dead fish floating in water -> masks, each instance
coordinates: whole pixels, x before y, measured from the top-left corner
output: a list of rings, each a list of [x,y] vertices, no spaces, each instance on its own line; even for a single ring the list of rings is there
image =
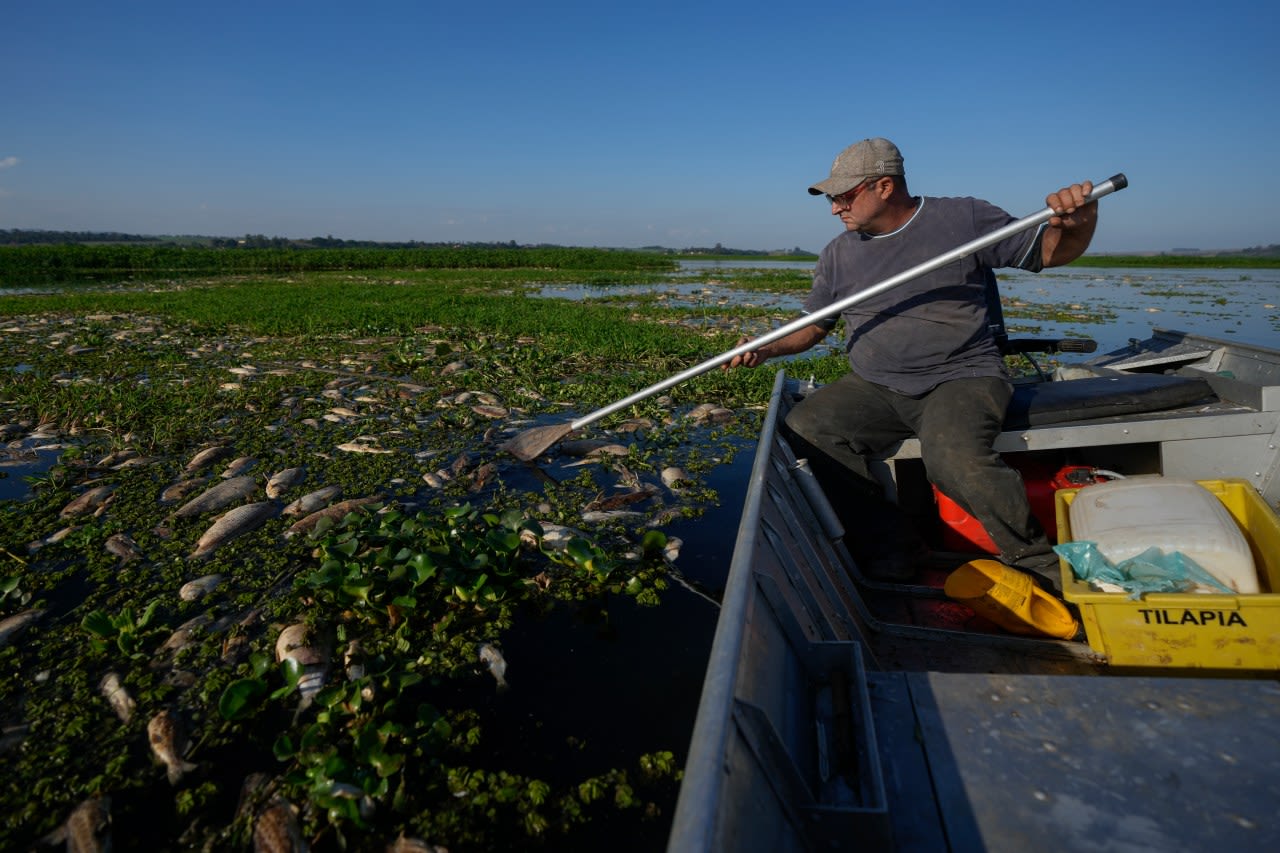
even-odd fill
[[[200,537],[190,559],[201,559],[212,553],[226,543],[263,525],[267,520],[276,516],[279,510],[276,504],[269,502],[259,502],[240,506],[230,510],[218,518],[210,528]]]
[[[179,590],[179,598],[184,601],[194,601],[213,591],[224,579],[223,574],[210,574],[185,583]]]
[[[135,703],[121,682],[117,672],[108,672],[100,681],[99,690],[122,723],[128,724],[135,708]]]
[[[129,563],[142,557],[142,551],[135,541],[125,533],[117,533],[108,538],[104,546],[107,552],[120,558],[121,564]]]
[[[347,514],[365,506],[381,502],[381,497],[374,497],[348,499],[311,513],[293,524],[284,534],[285,538],[292,538],[298,535],[310,533],[324,519],[329,519],[336,522],[344,518]]]
[[[113,452],[98,460],[93,466],[97,468],[111,468],[120,464],[126,461],[141,456],[137,450],[127,448]]]
[[[212,617],[207,613],[202,613],[178,626],[157,652],[157,656],[170,655],[176,655],[190,644],[199,630],[212,623]]]
[[[284,799],[276,799],[260,814],[254,826],[253,841],[255,853],[307,853],[309,846],[301,831],[297,816],[297,808]]]
[[[59,513],[59,517],[65,519],[81,516],[97,511],[107,503],[116,489],[115,485],[101,485],[88,490],[80,495],[65,506]]]
[[[575,538],[585,538],[586,534],[578,529],[549,522],[540,522],[539,524],[543,531],[542,536],[538,537],[528,530],[523,530],[519,533],[523,544],[533,547],[542,547],[557,551],[561,551],[567,548],[569,542]]]
[[[713,424],[722,423],[732,419],[736,414],[732,411],[716,404],[703,403],[694,407],[685,417],[697,423],[708,423]]]
[[[338,444],[336,449],[346,452],[370,454],[391,454],[396,452],[392,449],[383,448],[358,439],[354,441]]]
[[[304,479],[305,467],[292,467],[273,474],[268,480],[266,487],[266,493],[269,498],[277,498]]]
[[[47,835],[41,840],[43,844],[51,846],[65,843],[67,850],[76,853],[107,853],[113,848],[110,830],[110,798],[106,796],[88,798],[76,806],[62,826]]]
[[[603,524],[641,519],[645,517],[643,513],[627,510],[614,509],[601,511],[584,511],[581,515],[582,520],[587,523],[596,524]]]
[[[657,494],[656,487],[644,485],[631,491],[606,497],[602,497],[592,501],[583,508],[584,515],[589,512],[605,512],[648,500]]]
[[[147,726],[148,738],[153,754],[164,764],[168,780],[171,785],[177,785],[185,773],[195,770],[198,765],[185,761],[181,756],[187,746],[186,738],[178,718],[168,710],[162,710],[150,719]]]
[[[330,662],[329,644],[310,626],[304,623],[296,623],[283,629],[277,639],[275,647],[276,658],[279,663],[290,659],[300,667],[301,672],[298,682],[300,701],[298,708],[299,714],[307,708],[323,685],[328,673]]]
[[[660,474],[661,479],[664,485],[668,487],[673,493],[678,493],[684,490],[688,485],[692,483],[692,479],[688,473],[683,468],[675,466],[670,466],[663,469]]]
[[[5,646],[10,640],[15,638],[44,614],[45,610],[32,608],[4,618],[0,620],[0,647]]]
[[[173,515],[178,518],[191,518],[226,507],[253,494],[257,488],[256,480],[252,476],[244,475],[225,480],[208,489],[179,508]]]
[[[504,691],[510,687],[505,677],[507,667],[507,663],[500,650],[490,643],[481,643],[478,648],[478,658],[484,664],[495,679],[498,691]]]
[[[341,495],[342,490],[339,485],[327,486],[302,496],[285,507],[280,513],[284,516],[307,515],[325,507],[333,500]]]
[[[179,481],[166,488],[161,494],[159,500],[161,504],[172,504],[183,500],[193,493],[205,487],[209,481],[209,477],[199,477]]]
[[[219,445],[207,448],[197,453],[185,466],[185,470],[189,473],[200,470],[231,455],[233,451],[228,447]]]
[[[237,458],[230,463],[220,476],[224,479],[231,479],[241,475],[255,466],[259,462],[256,457],[245,456]]]

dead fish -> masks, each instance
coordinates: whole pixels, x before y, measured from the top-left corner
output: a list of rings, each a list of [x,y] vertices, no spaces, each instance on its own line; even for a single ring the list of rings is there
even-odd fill
[[[592,511],[585,511],[580,515],[584,522],[594,524],[601,524],[626,521],[643,518],[644,514],[636,511],[616,510]]]
[[[108,538],[105,544],[105,550],[109,553],[120,558],[122,564],[138,559],[142,556],[142,551],[134,540],[125,533],[117,533]]]
[[[345,500],[309,514],[292,525],[284,534],[285,538],[292,538],[300,534],[305,534],[313,530],[321,520],[327,518],[334,521],[339,521],[349,513],[361,507],[379,502],[382,498],[376,497],[365,497]]]
[[[253,494],[257,488],[256,480],[252,476],[244,475],[225,480],[212,487],[186,503],[173,514],[178,518],[190,518],[224,508]]]
[[[258,461],[257,457],[244,456],[233,460],[222,473],[221,477],[228,480],[239,476],[256,465]]]
[[[662,482],[674,493],[678,493],[684,490],[684,485],[693,480],[683,468],[675,466],[670,466],[663,469],[660,474]]]
[[[66,505],[59,513],[60,518],[66,519],[83,515],[93,512],[105,505],[115,490],[115,485],[101,485],[86,491]]]
[[[176,503],[184,499],[189,495],[203,488],[209,481],[209,477],[200,477],[178,481],[166,488],[161,494],[159,499],[161,504],[167,504]]]
[[[96,462],[94,467],[101,468],[110,468],[118,465],[126,461],[141,456],[137,450],[127,448],[113,452],[103,457]]]
[[[250,638],[248,632],[260,622],[261,610],[254,608],[241,615],[234,617],[235,624],[231,626],[234,630],[223,642],[221,652],[221,660],[225,663],[235,665],[250,653]],[[224,618],[214,625],[215,630],[222,630],[221,624],[225,621],[230,622]]]
[[[194,601],[206,595],[218,586],[225,577],[221,574],[210,574],[185,583],[179,590],[179,598],[184,601]]]
[[[337,445],[337,449],[348,452],[371,454],[390,454],[395,452],[395,450],[378,447],[374,445],[356,440],[358,441],[347,442]]]
[[[113,848],[110,832],[110,798],[107,796],[91,797],[77,805],[63,825],[41,839],[43,844],[50,846],[65,843],[67,851],[77,853],[107,853]]]
[[[271,776],[264,772],[256,771],[247,775],[242,783],[234,817],[236,821],[251,813],[270,791]]]
[[[158,652],[175,655],[190,644],[198,630],[210,624],[213,618],[207,613],[202,613],[180,625],[170,636],[160,648]]]
[[[254,826],[253,839],[255,853],[307,853],[309,846],[303,835],[297,819],[297,808],[284,799],[275,799],[259,816]]]
[[[157,457],[147,457],[138,455],[127,459],[113,466],[111,470],[123,470],[148,465],[160,461]]]
[[[328,675],[330,656],[327,642],[310,626],[304,623],[295,623],[282,630],[276,641],[275,650],[277,662],[292,660],[302,669],[298,684],[300,702],[297,709],[299,713],[309,706]]]
[[[685,417],[699,423],[721,423],[730,420],[734,417],[734,412],[719,405],[704,403],[694,407]]]
[[[162,710],[152,717],[147,726],[148,738],[153,753],[165,765],[167,777],[171,785],[176,785],[185,773],[195,770],[198,765],[185,761],[180,755],[186,749],[187,743],[178,718],[168,710]]]
[[[585,506],[583,510],[584,514],[590,512],[599,512],[613,510],[652,498],[656,493],[656,488],[649,486],[643,486],[632,491],[616,495],[596,499]]]
[[[305,476],[305,467],[293,467],[277,472],[269,478],[266,487],[266,493],[269,498],[276,498],[283,494],[296,484],[301,482]]]
[[[540,546],[557,551],[561,551],[567,548],[569,542],[575,538],[586,538],[586,534],[578,529],[549,522],[539,522],[543,532],[540,538],[528,530],[522,530],[520,534],[522,543],[536,547]]]
[[[498,419],[507,417],[510,411],[501,405],[476,404],[470,407],[473,412],[480,416],[492,419]]]
[[[185,466],[185,470],[189,473],[194,472],[210,465],[230,455],[233,451],[228,447],[219,445],[207,448],[197,453]]]
[[[282,509],[281,514],[285,516],[306,515],[325,507],[335,498],[341,495],[341,486],[327,486],[302,496]]]
[[[439,376],[447,376],[468,369],[469,365],[464,361],[454,361],[445,365],[439,372]]]
[[[136,704],[121,682],[117,672],[108,672],[102,678],[99,685],[99,691],[122,722],[128,725]]]
[[[458,405],[471,405],[473,400],[477,401],[479,405],[494,406],[499,406],[501,403],[500,399],[493,393],[482,391],[463,391],[454,397],[452,402]]]
[[[480,490],[497,474],[498,468],[495,463],[490,462],[477,467],[471,475],[471,482],[469,489],[474,492]]]
[[[478,655],[480,660],[488,669],[495,679],[499,691],[506,690],[509,686],[505,678],[507,663],[501,652],[490,643],[481,643],[478,648]]]
[[[36,621],[44,614],[45,610],[32,608],[4,618],[0,620],[0,647],[7,645],[10,640],[16,637],[30,625]]]
[[[197,542],[191,558],[196,559],[203,558],[236,537],[255,530],[268,520],[278,514],[278,507],[273,502],[259,502],[240,506],[230,510],[219,517]]]

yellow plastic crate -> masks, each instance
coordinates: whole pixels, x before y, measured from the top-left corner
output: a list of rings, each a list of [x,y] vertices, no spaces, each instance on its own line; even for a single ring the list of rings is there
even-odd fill
[[[1280,669],[1280,517],[1270,509],[1250,483],[1245,479],[1198,480],[1226,506],[1246,536],[1259,574],[1261,592],[1253,594],[1148,593],[1135,601],[1126,594],[1094,591],[1087,582],[1078,580],[1066,558],[1059,558],[1065,600],[1078,606],[1090,648],[1105,655],[1111,665],[1122,666],[1271,670]],[[1054,496],[1059,542],[1072,541],[1068,508],[1079,489],[1061,489]]]

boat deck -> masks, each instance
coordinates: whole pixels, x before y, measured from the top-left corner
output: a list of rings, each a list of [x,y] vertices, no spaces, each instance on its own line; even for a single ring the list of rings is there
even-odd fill
[[[1116,669],[1085,643],[1005,635],[947,599],[940,589],[947,573],[972,555],[936,552],[912,585],[876,583],[861,575],[844,544],[845,532],[816,480],[776,430],[781,411],[800,390],[780,372],[753,469],[668,849],[672,851],[943,850],[1280,849],[1280,689],[1275,672]],[[1096,465],[1112,456],[1136,473],[1183,465],[1192,476],[1239,476],[1247,466],[1228,451],[1248,438],[1201,435],[1194,421],[1228,417],[1254,425],[1242,431],[1271,442],[1269,454],[1254,454],[1247,476],[1263,490],[1276,488],[1276,395],[1264,388],[1252,397],[1220,393],[1217,403],[1133,419],[1107,418],[1074,426],[1108,430],[1103,444],[1085,442]],[[903,496],[919,495],[913,456],[900,450],[884,460]],[[1135,444],[1125,441],[1141,420],[1165,425]],[[1236,365],[1212,376],[1229,384],[1244,372]],[[1046,438],[1062,427],[1049,425],[1023,430]],[[1254,366],[1267,384],[1271,362],[1259,358]]]

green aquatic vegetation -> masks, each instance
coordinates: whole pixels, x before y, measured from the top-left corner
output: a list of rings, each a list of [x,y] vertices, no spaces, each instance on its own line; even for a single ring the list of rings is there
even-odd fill
[[[356,617],[390,629],[409,615],[430,620],[441,617],[441,609],[464,604],[481,610],[504,600],[520,582],[521,532],[542,533],[538,525],[511,509],[501,514],[482,513],[466,504],[445,509],[439,518],[423,512],[408,517],[395,510],[378,516],[355,512],[335,526],[318,530],[321,565],[303,581],[316,600],[351,610]]]
[[[147,653],[158,633],[150,624],[159,606],[160,601],[153,601],[139,614],[135,615],[133,608],[127,607],[115,614],[109,614],[101,610],[93,610],[81,620],[81,626],[90,636],[91,645],[99,652],[107,652],[113,644],[126,657],[137,659],[147,658]]]
[[[23,848],[62,819],[80,797],[111,792],[114,824],[125,837],[147,825],[163,847],[183,834],[194,845],[248,844],[251,817],[228,825],[243,767],[268,770],[276,790],[300,806],[308,836],[320,846],[364,847],[407,830],[462,849],[527,846],[532,834],[552,838],[593,822],[643,821],[658,811],[630,757],[566,779],[541,780],[494,751],[493,676],[478,659],[478,643],[503,648],[516,626],[554,611],[606,615],[619,601],[660,607],[670,578],[665,533],[635,524],[583,525],[582,508],[633,470],[653,484],[664,465],[681,464],[699,476],[730,455],[729,426],[709,430],[672,418],[672,410],[714,398],[726,405],[763,399],[772,377],[765,371],[710,376],[632,408],[656,425],[624,438],[629,454],[564,479],[521,487],[532,475],[501,457],[495,445],[523,420],[601,405],[706,357],[712,337],[671,323],[661,308],[626,311],[605,305],[570,311],[519,296],[530,271],[435,271],[362,275],[323,273],[158,285],[150,288],[7,297],[0,311],[13,318],[0,342],[0,364],[24,367],[0,373],[0,422],[56,424],[75,445],[22,502],[0,505],[0,547],[23,562],[5,561],[3,576],[21,578],[3,604],[14,609],[17,592],[50,612],[0,656],[7,674],[0,695],[13,723],[30,722],[30,733],[2,793],[13,819],[0,840]],[[376,496],[384,509],[359,512],[309,537],[281,538],[291,521],[276,518],[195,562],[188,555],[215,514],[179,520],[158,499],[197,450],[216,442],[235,456],[257,456],[257,480],[285,467],[306,466],[308,479],[278,503],[325,485],[340,485],[346,497]],[[146,746],[145,721],[163,707],[182,711],[194,745],[186,757],[201,767],[172,791],[172,805],[148,793],[169,788]],[[275,660],[270,647],[280,627],[304,617],[331,642],[331,674],[301,712],[305,672]],[[91,479],[116,486],[111,503],[95,519],[63,520],[57,514]],[[138,705],[129,725],[117,722],[97,686],[106,668],[114,668]],[[511,423],[482,417],[451,398],[464,391],[494,392],[512,412]],[[556,523],[585,530],[561,551],[539,542],[538,526]],[[201,600],[181,601],[176,590],[197,576],[216,573],[226,580]],[[180,651],[160,652],[167,635],[195,616],[209,619]],[[149,456],[137,467],[98,469],[96,459],[126,447]],[[718,496],[695,485],[673,503],[687,519]],[[603,796],[586,805],[576,793],[582,779],[621,777]],[[113,533],[130,534],[142,555],[126,562],[104,549]],[[451,768],[483,772],[460,798],[447,782]],[[393,454],[358,454],[335,449],[361,435]],[[455,473],[441,488],[424,489],[421,475],[441,469]],[[346,672],[352,642],[361,647],[361,673]],[[358,418],[324,419],[338,405],[358,410]],[[27,551],[69,524],[75,531]],[[345,289],[366,303],[355,313]],[[201,472],[216,482],[223,463]],[[566,270],[538,278],[574,280]],[[25,308],[55,312],[38,321]],[[647,506],[664,511],[666,492]]]

